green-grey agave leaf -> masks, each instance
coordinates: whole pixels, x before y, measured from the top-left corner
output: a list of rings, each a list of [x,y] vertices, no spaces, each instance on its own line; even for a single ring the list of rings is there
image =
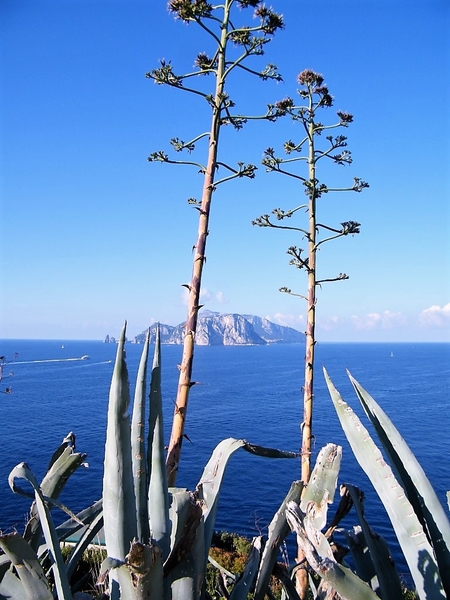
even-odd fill
[[[310,477],[308,484],[303,491],[300,506],[300,508],[304,513],[309,503],[313,502],[315,507],[314,514],[314,523],[317,529],[321,530],[326,526],[328,505],[333,502],[340,468],[342,453],[342,448],[334,444],[326,444],[320,451],[317,457],[315,465]]]
[[[116,559],[124,561],[132,541],[137,536],[136,504],[132,471],[130,417],[128,412],[129,400],[129,385],[127,368],[125,358],[125,344],[126,322],[119,341],[109,396],[109,400],[103,483],[103,509],[105,541],[108,555]]]
[[[404,554],[416,586],[419,597],[424,600],[441,600],[445,597],[437,563],[431,546],[415,513],[403,490],[395,478],[389,465],[385,462],[381,453],[355,413],[341,397],[324,369],[325,376],[328,388],[342,427],[357,460],[371,481],[388,514]]]
[[[170,502],[169,513],[172,525],[171,535],[170,554],[164,564],[164,583],[165,595],[172,600],[193,600],[197,598],[202,588],[206,565],[204,563],[205,550],[204,545],[204,531],[203,512],[201,504],[194,493],[181,488],[169,488],[170,496]]]
[[[71,592],[61,551],[57,532],[52,519],[47,503],[49,499],[44,497],[37,481],[33,473],[25,463],[21,463],[12,470],[9,476],[10,487],[16,492],[20,489],[15,483],[15,479],[23,479],[29,482],[33,488],[35,493],[35,502],[48,552],[56,588],[59,600],[72,600]]]
[[[137,526],[137,530],[138,540],[145,544],[149,542],[150,536],[148,508],[147,473],[147,460],[145,450],[145,427],[147,372],[149,345],[149,332],[147,332],[146,338],[144,344],[138,371],[135,390],[132,416],[131,433],[133,475],[136,500]]]
[[[242,448],[248,452],[259,456],[273,458],[298,458],[298,454],[293,452],[287,452],[251,444],[244,440],[232,438],[227,438],[217,445],[210,459],[205,467],[197,488],[197,492],[200,500],[204,502],[205,538],[206,554],[210,546],[216,517],[222,480],[229,459],[232,454],[240,448]],[[207,554],[205,557],[205,566],[207,559]]]
[[[79,453],[75,452],[75,436],[71,431],[64,439],[59,447],[53,455],[46,473],[40,484],[40,488],[44,497],[56,500],[60,494],[70,476],[83,464],[87,455],[83,453]],[[30,511],[30,518],[25,528],[24,537],[36,551],[41,541],[41,531],[39,518],[34,502]],[[49,502],[48,506],[51,511],[53,504]]]
[[[75,540],[69,539],[81,529],[89,526],[96,519],[99,514],[102,515],[102,500],[100,499],[88,507],[77,513],[75,519],[70,518],[64,522],[57,526],[58,537],[61,542],[66,540],[70,542]]]
[[[366,545],[375,570],[378,586],[372,586],[374,590],[378,593],[381,598],[389,598],[389,600],[401,600],[403,596],[401,582],[385,540],[374,533],[365,519],[362,492],[354,486],[345,483],[346,488],[350,494],[356,511]]]
[[[440,570],[442,580],[446,593],[450,598],[450,523],[442,505],[421,466],[401,435],[387,415],[373,398],[348,372],[349,378],[364,409],[375,429],[398,480],[404,489],[421,523],[432,542]]]
[[[161,549],[163,562],[167,559],[170,549],[171,526],[169,516],[169,500],[167,478],[165,462],[164,437],[162,405],[161,378],[161,356],[160,333],[158,324],[156,335],[154,354],[151,377],[150,396],[149,430],[148,437],[148,470],[149,476],[148,499],[148,511],[150,523],[150,532],[152,537]]]
[[[351,570],[336,562],[331,549],[324,535],[314,527],[314,518],[308,524],[303,522],[306,518],[296,503],[291,502],[287,505],[286,516],[291,528],[296,533],[299,547],[304,553],[310,567],[338,593],[345,600],[380,600],[371,588],[354,574]]]
[[[263,541],[262,536],[258,536],[253,539],[251,548],[247,559],[245,568],[240,577],[236,580],[229,600],[246,600],[256,578],[261,557]],[[257,597],[255,594],[255,600]]]
[[[287,495],[283,501],[280,507],[275,514],[268,528],[268,538],[265,545],[257,577],[254,596],[256,600],[264,600],[270,577],[272,573],[278,557],[279,547],[290,532],[290,528],[286,518],[286,506],[290,501],[299,502],[303,487],[302,481],[294,481]]]
[[[103,513],[99,512],[92,522],[86,527],[84,529],[81,536],[70,555],[69,559],[66,564],[66,568],[67,576],[70,582],[72,575],[73,575],[78,564],[81,559],[84,552],[93,542],[93,541],[103,527]]]
[[[379,585],[377,576],[367,543],[365,536],[360,525],[354,525],[351,529],[339,528],[337,531],[343,535],[349,548],[353,561],[355,573],[364,581],[368,583],[375,592],[379,589]]]
[[[15,532],[10,534],[0,535],[0,547],[5,553],[16,568],[17,576],[10,570],[4,570],[2,567],[2,576],[0,580],[0,598],[16,600],[53,600],[53,595],[43,569],[35,552],[24,538]]]

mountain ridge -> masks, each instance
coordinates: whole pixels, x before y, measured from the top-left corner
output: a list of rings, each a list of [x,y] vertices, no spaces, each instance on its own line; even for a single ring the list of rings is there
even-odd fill
[[[293,328],[275,324],[267,319],[253,315],[233,313],[220,313],[205,311],[198,318],[196,338],[196,345],[211,346],[225,345],[229,346],[240,345],[265,345],[275,343],[296,343],[304,341],[304,334]],[[161,344],[181,345],[183,343],[184,323],[175,326],[160,324]],[[147,332],[147,330],[134,337],[134,343],[143,343]],[[151,342],[155,339],[157,324],[155,323],[149,328]]]

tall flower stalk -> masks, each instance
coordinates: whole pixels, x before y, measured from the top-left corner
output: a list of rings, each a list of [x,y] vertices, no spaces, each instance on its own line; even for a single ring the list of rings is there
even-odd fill
[[[218,186],[228,181],[241,177],[254,178],[257,166],[240,162],[234,167],[219,160],[219,140],[221,128],[229,124],[237,130],[241,129],[249,119],[275,120],[281,113],[272,105],[268,105],[266,113],[258,116],[245,116],[233,114],[234,103],[227,93],[226,85],[232,74],[241,71],[264,80],[271,79],[278,81],[282,79],[274,65],[269,64],[261,71],[254,70],[245,64],[248,57],[264,55],[264,48],[277,30],[283,27],[282,17],[256,0],[225,0],[222,5],[213,6],[204,0],[171,0],[168,4],[169,11],[184,22],[197,24],[209,37],[215,49],[209,57],[206,53],[198,54],[195,61],[195,71],[182,75],[175,74],[170,62],[161,61],[160,67],[146,75],[156,83],[166,85],[194,94],[207,102],[211,110],[211,124],[209,130],[198,135],[188,142],[175,138],[170,141],[175,152],[187,151],[192,154],[198,141],[207,141],[206,163],[202,163],[192,160],[175,160],[163,151],[153,152],[148,160],[174,164],[193,165],[203,174],[202,200],[188,199],[199,212],[197,239],[194,248],[191,282],[185,285],[188,291],[188,305],[177,393],[166,465],[169,485],[175,485],[183,438],[190,389],[194,384],[192,379],[195,339],[200,301],[200,292],[205,258],[212,198]],[[234,6],[241,10],[253,6],[256,23],[252,26],[237,26],[232,18]],[[192,87],[185,82],[210,74],[214,80],[210,93],[203,91],[202,87]],[[218,167],[225,169],[225,176],[217,179]]]
[[[298,93],[303,103],[298,107],[291,98],[286,98],[275,105],[278,111],[291,116],[292,120],[302,126],[304,134],[300,142],[287,141],[284,145],[286,157],[282,158],[277,157],[273,148],[266,149],[263,161],[267,171],[284,174],[298,181],[304,187],[307,198],[307,203],[288,210],[277,208],[272,211],[272,216],[265,214],[253,221],[254,225],[294,231],[300,234],[307,243],[307,255],[302,257],[303,249],[291,245],[287,252],[291,256],[290,264],[307,272],[307,295],[293,293],[290,288],[284,287],[279,290],[303,298],[307,303],[305,339],[305,356],[303,398],[303,411],[301,451],[301,479],[305,484],[309,481],[311,469],[311,451],[313,436],[314,369],[316,337],[316,318],[317,288],[326,282],[349,279],[345,272],[330,278],[319,278],[317,268],[317,253],[321,245],[337,238],[360,232],[360,224],[354,221],[342,222],[339,227],[334,227],[318,222],[317,203],[322,196],[331,192],[353,191],[360,192],[369,185],[358,178],[354,178],[353,185],[345,188],[334,188],[320,182],[317,177],[318,162],[327,159],[339,165],[351,164],[352,160],[350,151],[346,150],[346,137],[341,135],[326,135],[328,147],[322,150],[316,138],[326,131],[349,126],[353,119],[352,115],[338,111],[338,122],[327,126],[318,120],[318,112],[333,105],[333,99],[321,75],[307,68],[298,77],[298,83],[302,86]],[[307,212],[307,227],[288,226],[279,222],[291,217],[299,211]],[[303,176],[292,170],[300,161],[307,164],[307,175]],[[306,150],[305,154],[299,155]]]

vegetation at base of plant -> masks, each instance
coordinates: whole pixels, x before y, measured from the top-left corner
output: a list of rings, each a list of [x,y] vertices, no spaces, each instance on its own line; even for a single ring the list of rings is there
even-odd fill
[[[227,182],[245,177],[253,180],[257,166],[240,161],[234,165],[224,160],[220,152],[220,139],[222,127],[229,126],[237,131],[243,128],[248,121],[274,121],[285,113],[278,106],[269,104],[264,113],[256,115],[236,114],[234,101],[231,96],[230,85],[235,76],[251,76],[261,80],[282,81],[276,66],[270,63],[261,69],[253,61],[264,55],[265,47],[271,40],[276,31],[284,27],[283,19],[274,10],[255,0],[225,0],[222,4],[214,6],[208,3],[188,0],[174,0],[169,3],[169,11],[182,21],[197,24],[209,43],[210,51],[199,53],[194,62],[194,71],[182,74],[176,73],[170,61],[160,60],[160,67],[147,73],[147,77],[159,85],[164,85],[193,94],[200,100],[207,103],[211,116],[211,122],[192,139],[185,141],[177,137],[170,140],[173,153],[188,153],[187,159],[172,158],[167,152],[160,150],[150,154],[148,161],[195,167],[203,176],[203,186],[201,199],[189,198],[187,202],[198,211],[198,233],[193,249],[192,273],[190,282],[182,285],[188,290],[188,305],[178,386],[166,463],[169,486],[175,486],[179,464],[190,389],[195,383],[192,379],[195,337],[197,328],[203,270],[206,259],[206,248],[212,199],[217,188]],[[243,9],[254,8],[252,24],[242,24]],[[196,159],[197,145],[206,142],[203,159]]]
[[[73,576],[73,581],[77,582],[76,586],[78,592],[89,594],[95,599],[99,598],[107,592],[107,585],[98,583],[102,563],[106,558],[106,549],[99,546],[92,545],[83,552],[75,570]],[[70,544],[63,544],[61,550],[65,564],[69,561],[74,549],[74,545]]]

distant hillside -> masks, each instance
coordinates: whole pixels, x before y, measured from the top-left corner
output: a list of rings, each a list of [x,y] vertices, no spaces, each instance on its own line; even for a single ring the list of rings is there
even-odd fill
[[[230,345],[262,345],[270,343],[290,343],[301,342],[305,339],[303,334],[292,328],[275,324],[265,319],[253,315],[223,314],[206,311],[199,317],[196,338],[196,344],[205,346]],[[182,345],[184,328],[182,323],[176,326],[160,324],[161,343]],[[135,337],[135,343],[142,343],[145,339],[146,331]],[[155,341],[156,323],[150,327],[151,341]]]

